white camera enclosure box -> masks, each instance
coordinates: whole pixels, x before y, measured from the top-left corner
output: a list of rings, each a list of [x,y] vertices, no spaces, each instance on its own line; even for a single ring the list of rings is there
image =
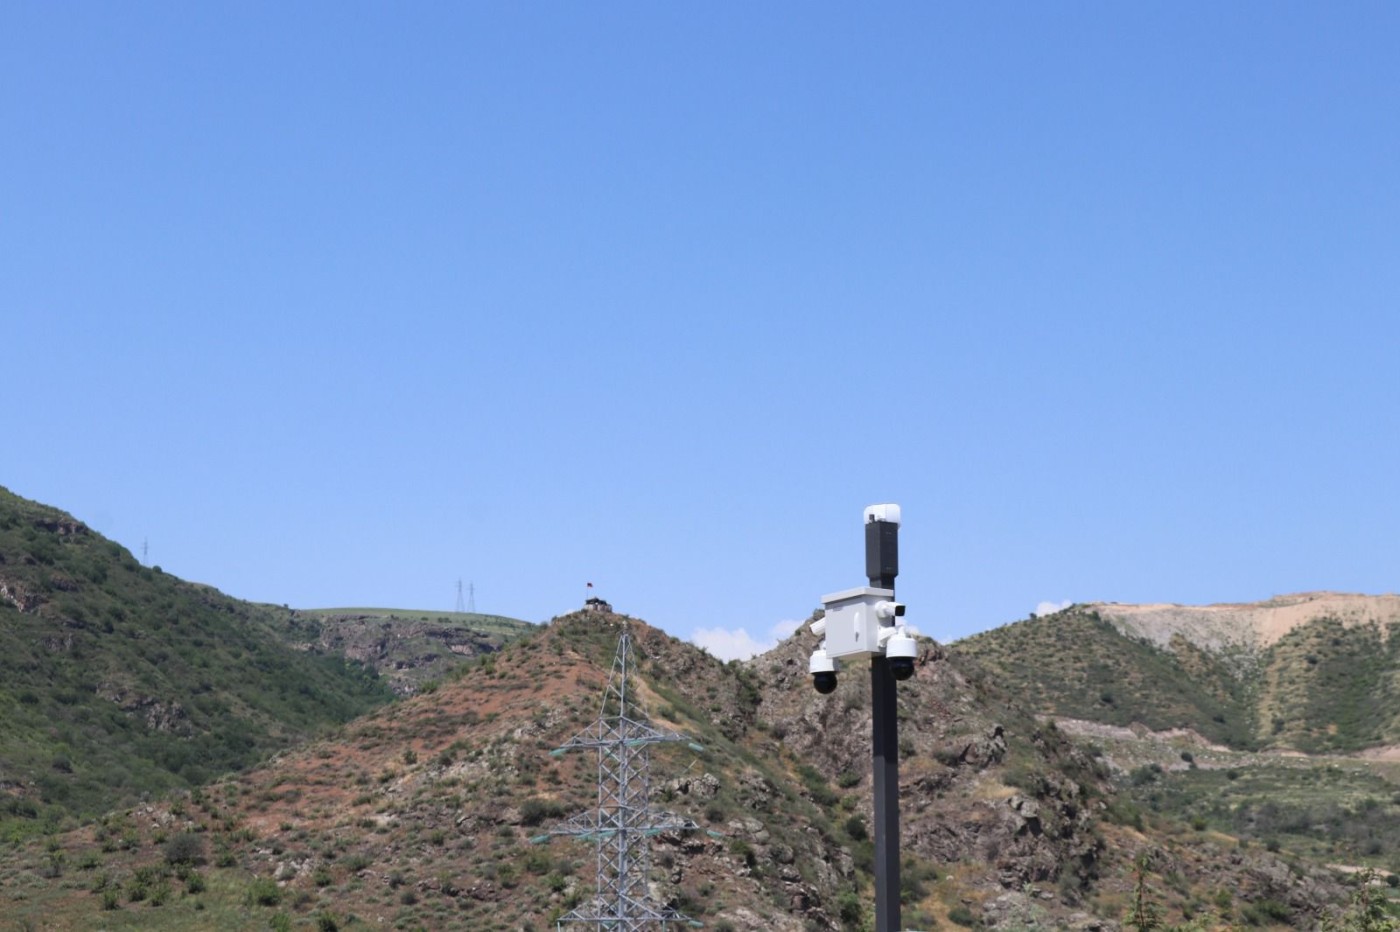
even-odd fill
[[[876,604],[892,599],[893,590],[867,587],[859,587],[823,596],[822,601],[825,612],[825,647],[828,658],[868,657],[882,652],[880,637],[881,621],[876,610]]]

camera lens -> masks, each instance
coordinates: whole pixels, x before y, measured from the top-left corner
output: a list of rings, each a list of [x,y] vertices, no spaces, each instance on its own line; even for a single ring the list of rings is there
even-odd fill
[[[837,675],[833,672],[820,672],[813,674],[814,686],[818,693],[826,695],[834,692],[837,686]]]
[[[894,678],[901,681],[906,680],[912,677],[914,673],[914,658],[904,657],[889,658],[888,662],[890,671]]]

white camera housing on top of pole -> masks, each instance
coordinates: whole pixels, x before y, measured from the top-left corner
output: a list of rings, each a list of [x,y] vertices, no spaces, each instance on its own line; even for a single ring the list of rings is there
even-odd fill
[[[883,521],[897,526],[901,524],[901,507],[897,504],[879,504],[866,507],[864,511],[864,523],[870,523],[876,521]]]

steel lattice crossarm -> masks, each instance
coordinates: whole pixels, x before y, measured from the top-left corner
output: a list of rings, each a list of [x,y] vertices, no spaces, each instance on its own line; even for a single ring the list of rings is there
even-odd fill
[[[702,924],[669,907],[658,907],[647,901],[625,898],[620,901],[607,902],[596,899],[558,918],[557,923],[590,924],[612,932],[639,932],[657,924],[682,923],[699,928]]]
[[[627,718],[618,718],[614,720],[601,720],[552,751],[552,755],[557,756],[572,750],[591,749],[603,749],[620,745],[632,747],[662,743],[686,742],[693,751],[704,751],[703,747],[684,734],[657,729],[648,722]]]
[[[546,834],[533,837],[531,841],[536,844],[545,841],[552,837],[572,837],[587,840],[604,840],[624,831],[651,837],[673,831],[698,831],[701,827],[693,820],[671,813],[644,809],[620,814],[631,818],[607,819],[599,810],[582,813],[555,826]]]

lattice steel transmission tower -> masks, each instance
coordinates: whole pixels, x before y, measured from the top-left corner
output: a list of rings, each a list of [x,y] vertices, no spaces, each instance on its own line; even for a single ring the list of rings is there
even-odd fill
[[[650,747],[658,743],[685,742],[698,752],[704,749],[685,735],[653,727],[630,682],[635,670],[628,626],[625,620],[597,722],[552,752],[555,756],[572,750],[595,749],[598,761],[597,807],[551,829],[549,836],[570,836],[595,841],[597,850],[596,879],[597,893],[591,901],[557,919],[557,931],[567,924],[585,924],[609,932],[644,932],[677,923],[700,925],[676,910],[655,902],[649,893],[650,837],[666,831],[699,829],[694,821],[650,808]]]

